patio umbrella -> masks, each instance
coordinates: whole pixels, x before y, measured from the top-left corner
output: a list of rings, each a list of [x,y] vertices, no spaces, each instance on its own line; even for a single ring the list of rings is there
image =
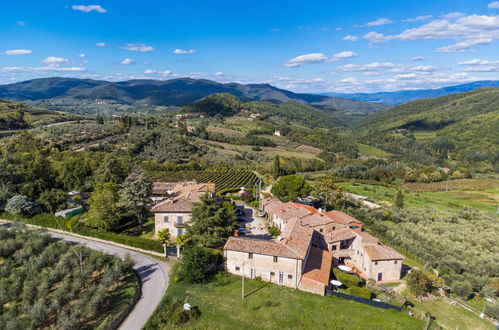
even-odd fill
[[[350,267],[343,265],[338,266],[339,269],[346,272],[350,272],[352,269]]]
[[[331,280],[330,283],[334,286],[338,286],[338,287],[343,285],[342,282],[335,280]]]

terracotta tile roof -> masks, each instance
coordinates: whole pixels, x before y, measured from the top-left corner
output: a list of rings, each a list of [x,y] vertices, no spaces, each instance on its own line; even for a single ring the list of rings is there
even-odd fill
[[[314,213],[304,217],[301,220],[301,224],[304,226],[311,226],[313,227],[325,225],[330,223],[334,223],[334,221],[328,216],[324,213],[320,212],[322,213]]]
[[[356,223],[360,223],[361,224],[362,222],[351,216],[341,211],[334,210],[332,211],[326,212],[326,216],[327,214],[334,222],[342,224],[348,225]]]
[[[341,229],[335,230],[330,233],[325,237],[327,242],[330,243],[351,239],[357,237],[357,236],[353,230],[347,228],[343,228]]]
[[[155,195],[165,195],[169,192],[168,191],[173,189],[176,184],[177,183],[165,182],[154,182],[153,185],[152,190],[152,194]]]
[[[333,256],[331,252],[326,251],[319,248],[312,247],[306,262],[303,274],[303,277],[328,285],[329,283],[330,273],[332,264],[332,260]]]
[[[365,251],[370,260],[384,260],[399,259],[403,259],[403,256],[393,249],[387,246],[386,246],[379,244],[368,244],[363,246]]]
[[[151,212],[159,213],[166,212],[192,212],[192,202],[199,200],[191,200],[181,197],[179,198],[168,199],[158,204],[151,208]]]
[[[318,212],[318,210],[311,206],[299,203],[291,202],[289,204],[293,205],[293,206],[305,208],[310,214],[314,214]]]
[[[267,255],[297,259],[303,259],[298,254],[288,247],[282,243],[270,240],[242,237],[230,237],[227,241],[224,247],[224,250],[227,250],[260,254]]]
[[[295,218],[302,218],[308,215],[310,215],[310,213],[307,209],[293,205],[292,203],[285,203],[278,207],[272,212],[268,215],[275,215],[279,218],[285,223],[289,221],[290,219]]]
[[[310,245],[314,230],[309,227],[305,227],[301,226],[297,218],[293,218],[288,221],[288,224],[284,228],[280,236],[277,240],[277,242],[284,244],[300,256],[301,259],[305,259]]]
[[[365,244],[376,244],[380,241],[377,238],[371,235],[366,232],[360,231],[361,232],[356,232],[354,233],[362,238],[362,243]]]
[[[272,198],[265,198],[262,202],[263,208],[268,214],[273,213],[276,209],[280,208],[283,204],[282,202],[276,199]]]

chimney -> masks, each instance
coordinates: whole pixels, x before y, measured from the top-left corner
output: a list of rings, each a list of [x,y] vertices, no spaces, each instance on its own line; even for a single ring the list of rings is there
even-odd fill
[[[235,229],[234,232],[234,237],[238,237],[238,229]]]

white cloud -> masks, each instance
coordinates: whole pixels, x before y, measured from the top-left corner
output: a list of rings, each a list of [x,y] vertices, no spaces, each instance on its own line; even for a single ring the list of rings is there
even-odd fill
[[[381,33],[378,33],[374,31],[371,31],[363,36],[363,37],[371,42],[385,42],[389,40]]]
[[[426,58],[422,56],[416,56],[411,59],[413,61],[422,61],[426,60]]]
[[[26,26],[26,23],[23,21],[18,21],[16,24],[19,26]]]
[[[107,45],[107,44],[103,42],[100,42],[96,43],[96,46],[101,47],[106,47]]]
[[[467,67],[463,69],[463,71],[474,72],[499,72],[499,60],[492,61],[488,60],[477,59],[473,59],[471,60],[470,60],[459,62],[459,65],[465,66]]]
[[[149,52],[154,51],[154,47],[150,46],[140,43],[130,43],[125,46],[120,47],[120,48],[125,49],[131,51],[145,52]]]
[[[389,19],[385,18],[380,18],[374,21],[370,22],[369,22],[364,25],[368,26],[377,26],[389,24],[393,23],[393,21]]]
[[[290,67],[298,67],[304,64],[317,63],[325,62],[328,58],[322,53],[309,53],[311,54],[306,54],[295,57],[291,59],[285,63],[285,66]]]
[[[281,32],[281,29],[277,28],[273,28],[272,27],[271,32]]]
[[[222,76],[225,74],[222,72],[216,72],[215,75],[218,76]]]
[[[423,21],[431,18],[433,16],[431,15],[423,15],[412,18],[404,19],[403,22],[408,22]]]
[[[194,49],[183,50],[181,49],[175,49],[173,52],[173,54],[180,55],[190,54],[195,53],[198,51]]]
[[[86,71],[86,68],[82,67],[65,67],[51,66],[48,66],[44,67],[4,67],[0,69],[0,71],[5,72],[18,72],[22,73],[39,72],[81,72]]]
[[[332,59],[335,60],[350,58],[358,57],[358,54],[352,51],[345,51],[338,53],[334,55],[333,55]]]
[[[49,64],[58,64],[69,63],[69,60],[66,58],[51,56],[47,57],[41,62],[51,65]]]
[[[346,35],[348,36],[345,36],[342,40],[355,42],[356,41],[358,40],[358,36],[350,35]]]
[[[82,53],[81,53],[77,56],[81,58],[85,58],[88,56],[86,54]]]
[[[476,45],[484,45],[492,43],[492,38],[483,38],[485,39],[469,40],[463,41],[450,45],[438,48],[436,51],[440,53],[459,52],[463,52]]]
[[[342,31],[343,29],[343,27],[337,27],[336,26],[335,31]]]
[[[465,16],[465,14],[458,12],[453,12],[449,13],[441,15],[442,18],[447,19],[454,19],[460,17]]]
[[[358,79],[354,77],[350,77],[348,78],[344,78],[339,80],[340,83],[357,83],[358,81]]]
[[[161,71],[149,69],[145,70],[144,69],[144,74],[151,75],[169,76],[174,75],[172,71],[170,70]]]
[[[32,50],[24,49],[16,49],[14,50],[7,50],[1,53],[0,54],[5,55],[30,55],[33,53]]]
[[[392,62],[373,62],[375,63],[370,63],[362,65],[352,64],[348,64],[337,68],[343,71],[368,71],[382,69],[388,68],[392,68],[396,67],[396,64]]]
[[[490,9],[499,9],[499,1],[494,1],[490,3],[488,5],[489,10]]]
[[[136,61],[132,59],[128,58],[123,59],[120,63],[120,64],[127,65],[132,65],[136,64]]]
[[[80,11],[88,13],[89,12],[95,11],[101,13],[106,13],[107,11],[99,5],[73,5],[72,8],[74,10]]]

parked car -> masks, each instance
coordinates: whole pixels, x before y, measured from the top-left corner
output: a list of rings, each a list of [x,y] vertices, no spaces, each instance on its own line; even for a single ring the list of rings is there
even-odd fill
[[[239,227],[238,229],[238,233],[243,235],[251,233],[251,231],[243,227]]]

